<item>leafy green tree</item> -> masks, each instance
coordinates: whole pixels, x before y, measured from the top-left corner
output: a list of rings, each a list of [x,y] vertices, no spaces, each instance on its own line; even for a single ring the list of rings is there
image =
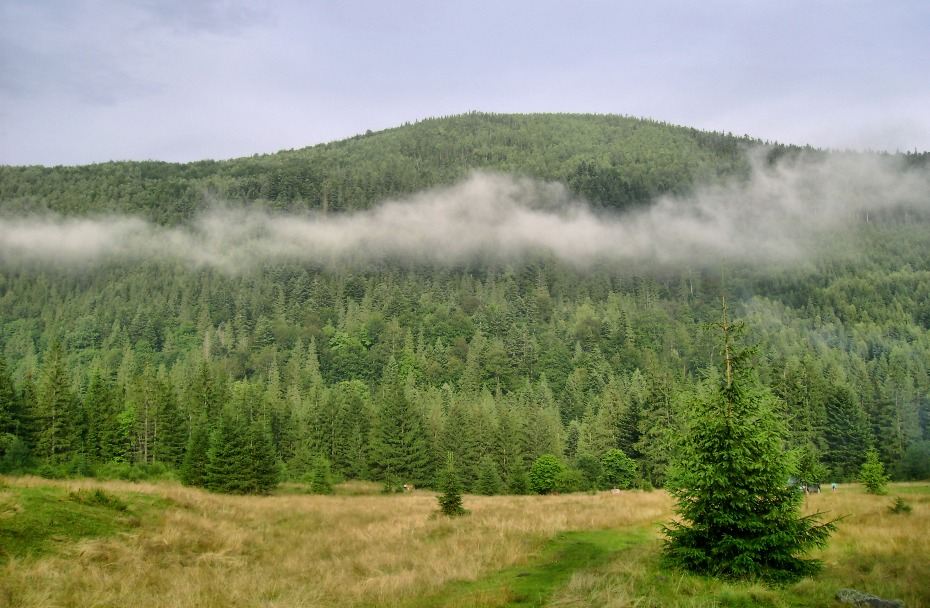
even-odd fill
[[[551,454],[544,454],[534,461],[529,472],[529,489],[538,494],[548,494],[556,490],[560,475],[564,472],[565,468],[561,461],[555,456]]]
[[[858,479],[864,486],[867,492],[872,494],[883,495],[887,493],[887,484],[889,480],[884,471],[884,466],[879,459],[878,451],[874,447],[867,450],[865,461],[862,465],[860,470]]]
[[[465,515],[470,512],[462,506],[462,485],[455,466],[454,455],[448,451],[445,466],[442,472],[442,478],[440,484],[440,488],[443,493],[438,498],[440,513],[445,516],[452,517]]]
[[[600,463],[602,472],[599,481],[600,489],[606,489],[614,488],[623,489],[628,488],[631,484],[636,474],[636,463],[620,449],[614,449],[609,451],[601,458]]]
[[[802,495],[786,486],[791,464],[783,447],[786,430],[777,415],[775,398],[759,381],[749,360],[751,349],[735,350],[732,341],[743,329],[728,322],[725,304],[723,314],[724,370],[703,384],[690,403],[692,414],[679,458],[670,472],[669,487],[675,500],[675,511],[681,519],[662,526],[665,535],[663,557],[666,564],[695,573],[737,579],[757,579],[777,583],[787,583],[816,573],[822,567],[819,561],[802,558],[810,548],[824,545],[835,526],[835,522],[819,523],[818,515],[800,517]]]

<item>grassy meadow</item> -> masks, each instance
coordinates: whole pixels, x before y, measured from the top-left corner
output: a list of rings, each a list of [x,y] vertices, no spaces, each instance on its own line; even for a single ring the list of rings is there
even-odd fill
[[[675,606],[837,606],[834,593],[845,586],[890,599],[903,599],[908,607],[930,606],[930,547],[930,484],[892,484],[888,496],[871,496],[855,484],[805,498],[805,509],[845,517],[827,547],[816,554],[825,564],[822,575],[785,588],[723,582],[660,570],[658,525],[672,517],[672,500],[664,491],[508,497],[464,497],[470,515],[452,520],[436,516],[436,494],[420,490],[400,495],[382,495],[378,485],[355,483],[341,485],[334,496],[308,495],[298,486],[285,486],[269,497],[241,497],[210,494],[169,482],[149,484],[0,477],[0,606],[59,606],[338,607],[349,606],[442,607],[550,606],[568,607]],[[898,495],[913,509],[908,513],[893,514],[889,508]]]

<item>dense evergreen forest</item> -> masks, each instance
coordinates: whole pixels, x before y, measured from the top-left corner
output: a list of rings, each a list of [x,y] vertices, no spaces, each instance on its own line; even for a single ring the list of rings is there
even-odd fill
[[[853,480],[871,446],[896,479],[930,478],[930,192],[924,190],[906,211],[856,207],[841,231],[819,241],[808,256],[764,263],[743,256],[653,264],[608,258],[583,267],[544,250],[511,257],[489,253],[464,260],[365,258],[355,263],[265,258],[237,270],[164,256],[109,256],[78,264],[0,245],[0,471],[133,476],[167,474],[219,491],[263,492],[282,479],[314,481],[322,475],[434,486],[450,451],[468,492],[526,492],[531,466],[546,454],[562,462],[558,488],[572,490],[617,485],[610,469],[619,449],[636,464],[632,482],[660,486],[685,416],[685,398],[719,363],[719,343],[710,325],[718,320],[723,293],[759,348],[756,369],[781,402],[802,475],[819,482]],[[619,116],[471,114],[430,120],[310,148],[236,160],[189,163],[118,162],[78,167],[0,167],[0,223],[32,217],[58,224],[69,218],[135,217],[161,227],[185,226],[218,205],[289,217],[302,213],[324,218],[355,214],[436,187],[459,183],[477,169],[558,183],[598,214],[623,217],[647,211],[661,199],[686,199],[698,190],[749,180],[754,158],[771,167],[794,157],[813,162],[841,155]],[[928,174],[928,154],[880,155],[902,175]]]

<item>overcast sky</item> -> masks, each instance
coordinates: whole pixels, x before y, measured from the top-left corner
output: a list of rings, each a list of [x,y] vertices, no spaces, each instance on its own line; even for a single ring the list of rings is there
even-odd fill
[[[0,164],[80,164],[118,160],[186,161],[231,158],[312,145],[427,118],[473,111],[607,113],[640,116],[683,125],[817,147],[930,151],[930,3],[925,0],[780,0],[494,1],[210,0],[1,0],[0,5]]]

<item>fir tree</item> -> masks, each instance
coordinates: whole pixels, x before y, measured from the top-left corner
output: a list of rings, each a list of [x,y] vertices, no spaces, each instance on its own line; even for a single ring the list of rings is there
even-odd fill
[[[314,460],[313,467],[309,475],[309,489],[311,493],[328,495],[333,493],[333,487],[330,462],[324,456],[317,456]]]
[[[475,488],[477,493],[489,496],[501,494],[503,489],[503,485],[496,462],[490,455],[484,455],[480,461],[478,469],[478,477]]]
[[[820,571],[821,562],[801,557],[810,549],[824,545],[835,526],[835,522],[819,523],[819,514],[800,517],[802,494],[785,486],[792,464],[783,448],[785,429],[777,415],[775,397],[759,383],[749,360],[751,349],[736,351],[732,342],[743,327],[729,324],[724,300],[723,316],[724,368],[719,377],[709,379],[690,404],[693,414],[678,460],[670,470],[669,487],[674,497],[679,520],[664,526],[664,559],[667,565],[699,574],[738,579],[757,579],[777,583],[791,582]]]
[[[203,418],[194,424],[180,470],[180,479],[183,484],[188,486],[207,487],[206,474],[210,441],[210,433],[206,422]]]
[[[256,419],[249,426],[245,434],[246,443],[245,448],[247,466],[246,470],[248,477],[246,488],[247,493],[258,494],[267,494],[278,484],[280,473],[270,431],[267,425]]]
[[[438,499],[440,513],[446,516],[451,517],[465,515],[470,512],[463,507],[461,494],[462,490],[461,482],[455,466],[453,453],[449,452],[447,454],[446,465],[442,473],[442,480],[440,486],[443,493]]]
[[[507,488],[508,492],[515,495],[525,495],[529,493],[529,480],[527,472],[520,458],[514,460],[509,473]]]
[[[864,486],[867,492],[876,495],[884,495],[888,492],[886,487],[889,479],[884,473],[884,467],[879,458],[878,451],[874,447],[867,449],[865,462],[862,465],[859,475],[859,480]]]
[[[429,478],[429,461],[428,438],[424,431],[422,418],[419,412],[404,394],[403,386],[397,375],[397,364],[392,358],[388,364],[380,395],[380,406],[372,444],[371,466],[379,480],[400,479],[419,485]]]

